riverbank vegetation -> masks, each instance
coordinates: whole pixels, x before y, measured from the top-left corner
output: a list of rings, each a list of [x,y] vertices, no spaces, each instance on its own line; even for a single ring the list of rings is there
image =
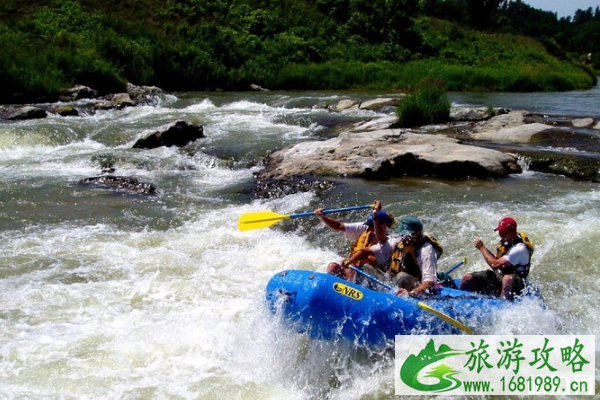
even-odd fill
[[[358,0],[350,2],[343,0],[143,0],[128,2],[116,0],[4,0],[0,8],[0,102],[24,102],[56,98],[60,90],[78,84],[86,85],[105,93],[122,91],[127,81],[140,85],[155,85],[169,91],[190,90],[247,90],[252,83],[271,89],[365,89],[412,90],[415,84],[429,77],[442,81],[448,90],[536,91],[581,89],[593,86],[600,63],[600,9],[579,10],[574,17],[560,20],[552,13],[534,9],[519,1],[495,0]]]
[[[441,81],[434,79],[427,79],[418,85],[413,94],[404,100],[397,106],[396,111],[400,125],[404,127],[414,127],[427,124],[438,123],[443,123],[448,121],[451,108],[451,104],[447,97],[446,92]]]

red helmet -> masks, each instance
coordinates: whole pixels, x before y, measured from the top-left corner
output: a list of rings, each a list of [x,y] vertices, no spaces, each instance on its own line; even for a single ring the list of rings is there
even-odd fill
[[[513,218],[509,217],[505,217],[500,221],[498,225],[494,230],[502,233],[508,231],[516,231],[517,227],[517,223]]]

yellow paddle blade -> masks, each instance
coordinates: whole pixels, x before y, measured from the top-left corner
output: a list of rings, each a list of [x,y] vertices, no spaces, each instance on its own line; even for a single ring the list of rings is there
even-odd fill
[[[472,330],[468,327],[455,319],[454,319],[438,310],[434,309],[426,304],[422,302],[418,302],[418,305],[425,310],[435,315],[454,326],[460,329],[470,335],[473,334]]]
[[[259,212],[253,212],[244,214],[240,216],[238,223],[238,228],[240,231],[244,231],[263,228],[270,226],[279,221],[285,219],[289,219],[291,216],[276,213],[269,211],[263,211]]]

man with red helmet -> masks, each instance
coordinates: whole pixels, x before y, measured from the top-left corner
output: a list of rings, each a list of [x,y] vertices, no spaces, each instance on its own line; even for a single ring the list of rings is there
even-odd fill
[[[498,232],[500,239],[495,255],[485,246],[481,238],[475,238],[474,246],[480,251],[491,270],[468,273],[463,276],[459,288],[463,290],[474,291],[490,294],[498,294],[511,301],[515,295],[520,295],[527,283],[527,277],[529,273],[531,257],[533,253],[533,244],[524,232],[517,232],[517,223],[512,217],[504,217],[494,230]]]

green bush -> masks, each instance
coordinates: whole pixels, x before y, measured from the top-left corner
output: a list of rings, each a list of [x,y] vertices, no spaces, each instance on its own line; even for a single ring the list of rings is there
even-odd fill
[[[45,101],[49,95],[57,95],[65,80],[64,75],[54,67],[52,59],[53,55],[44,49],[42,41],[32,39],[20,32],[14,32],[4,25],[0,24],[0,65],[0,103]]]
[[[418,88],[415,93],[403,100],[398,106],[396,112],[402,126],[407,127],[412,127],[432,123],[439,123],[448,121],[450,110],[450,103],[440,81],[432,80],[425,80]]]

